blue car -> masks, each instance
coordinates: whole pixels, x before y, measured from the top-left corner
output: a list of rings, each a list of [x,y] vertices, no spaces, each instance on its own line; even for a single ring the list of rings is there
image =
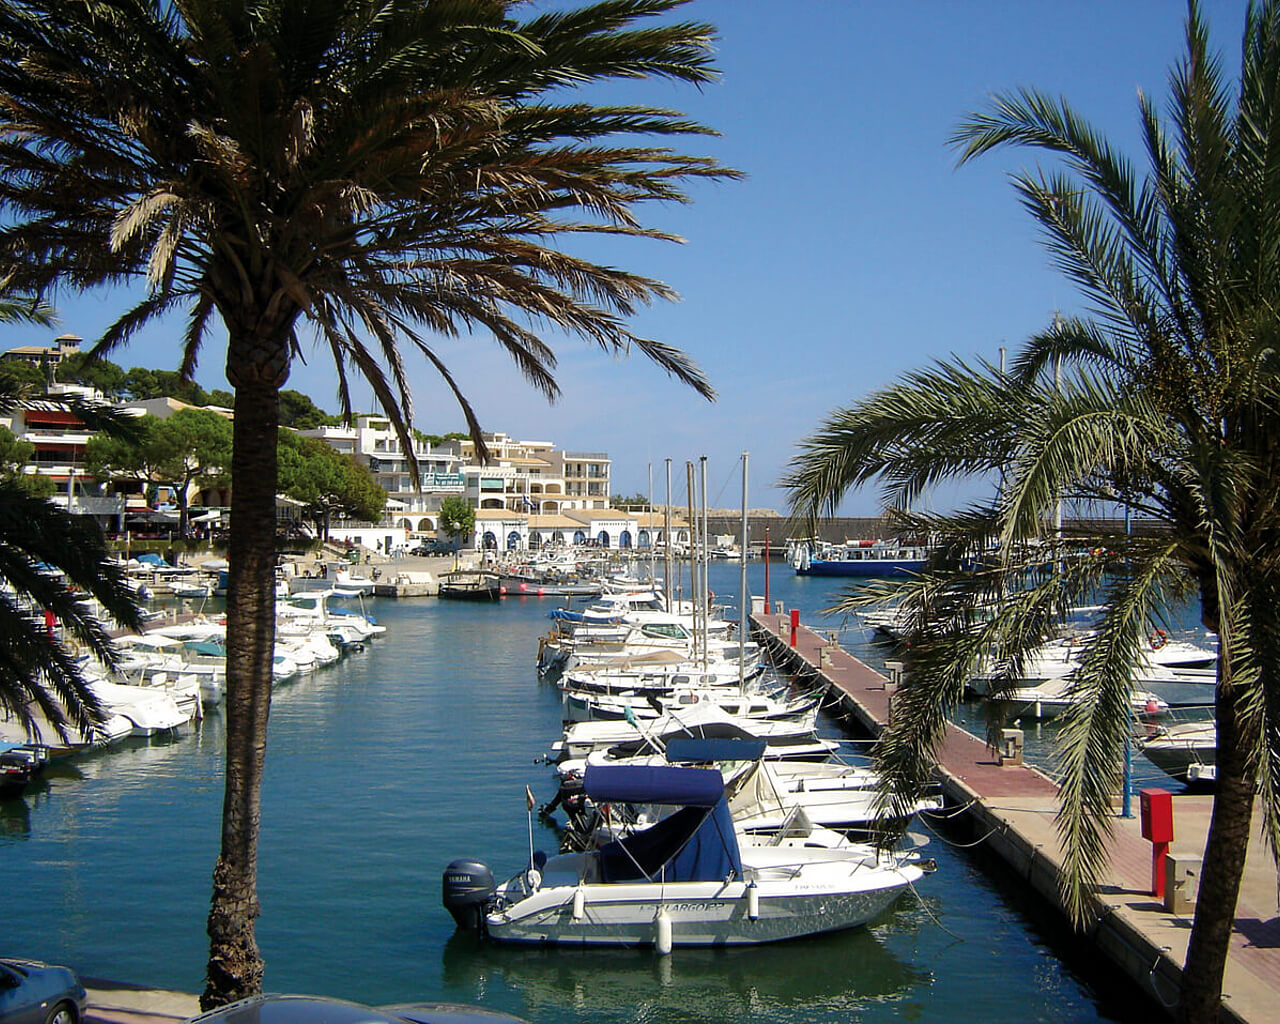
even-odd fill
[[[0,958],[0,1024],[79,1024],[86,1010],[86,991],[75,974],[68,968],[19,959]]]

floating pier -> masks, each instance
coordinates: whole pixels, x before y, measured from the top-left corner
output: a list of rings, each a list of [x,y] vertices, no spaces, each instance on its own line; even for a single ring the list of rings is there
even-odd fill
[[[1178,998],[1194,906],[1194,874],[1176,868],[1198,863],[1207,833],[1212,800],[1204,795],[1172,796],[1174,837],[1169,854],[1175,868],[1165,903],[1153,896],[1152,844],[1143,838],[1138,817],[1115,818],[1108,871],[1093,896],[1092,922],[1082,937],[1172,1015]],[[951,823],[962,825],[977,844],[1006,863],[1013,877],[1021,879],[1066,917],[1059,889],[1063,866],[1062,847],[1054,824],[1058,788],[1046,774],[1020,762],[1020,748],[1000,757],[979,738],[952,724],[937,752],[937,778],[945,794]],[[1256,813],[1223,988],[1223,1020],[1254,1024],[1275,1020],[1280,990],[1280,923],[1276,869],[1258,827],[1261,809]],[[831,705],[873,738],[887,726],[894,682],[841,648],[833,637],[801,625],[794,629],[781,608],[777,614],[752,614],[752,635],[783,671],[802,672],[825,688]]]

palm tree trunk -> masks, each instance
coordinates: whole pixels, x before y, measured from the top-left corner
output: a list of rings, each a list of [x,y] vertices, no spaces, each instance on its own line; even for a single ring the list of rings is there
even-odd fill
[[[1251,828],[1253,806],[1256,793],[1256,771],[1250,766],[1248,752],[1257,749],[1256,716],[1249,716],[1244,706],[1244,697],[1237,688],[1222,685],[1222,680],[1231,681],[1228,653],[1223,650],[1219,664],[1220,679],[1217,702],[1217,789],[1202,867],[1195,913],[1183,975],[1179,1019],[1186,1024],[1215,1024],[1219,1019],[1222,985]]]
[[[215,868],[208,926],[210,953],[202,1009],[209,1009],[260,992],[264,966],[255,942],[254,923],[260,912],[256,881],[261,789],[271,691],[274,644],[274,585],[278,412],[278,384],[250,381],[237,384],[233,436],[232,480],[227,631],[226,772],[220,857]]]

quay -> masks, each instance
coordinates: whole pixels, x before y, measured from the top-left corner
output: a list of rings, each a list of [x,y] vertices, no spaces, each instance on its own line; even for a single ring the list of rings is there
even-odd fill
[[[1008,865],[1008,877],[1020,879],[1066,918],[1059,890],[1063,856],[1055,825],[1057,787],[1050,778],[1030,765],[1002,763],[983,741],[952,723],[937,753],[936,774],[946,798],[946,813],[983,848]],[[1176,1005],[1194,905],[1184,914],[1171,913],[1151,893],[1152,844],[1143,839],[1136,811],[1134,818],[1115,817],[1108,872],[1093,895],[1092,923],[1081,937],[1169,1012]],[[1280,913],[1276,871],[1260,830],[1261,808],[1255,814],[1223,990],[1223,1020],[1252,1024],[1275,1020],[1280,990]],[[790,620],[779,607],[778,614],[754,613],[751,617],[752,633],[778,667],[817,679],[842,714],[874,738],[887,726],[892,688],[889,680],[820,633],[800,624],[792,644]],[[1173,794],[1174,836],[1171,853],[1201,856],[1211,814],[1211,796]]]
[[[87,1007],[83,1024],[169,1024],[187,1019],[199,1013],[199,996],[192,994],[149,988],[93,978],[82,978],[87,994]]]

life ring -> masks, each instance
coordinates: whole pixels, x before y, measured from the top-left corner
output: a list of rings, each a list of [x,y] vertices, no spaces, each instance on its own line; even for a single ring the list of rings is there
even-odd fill
[[[1166,631],[1158,627],[1151,630],[1148,638],[1152,650],[1161,650],[1168,642],[1168,635]]]

